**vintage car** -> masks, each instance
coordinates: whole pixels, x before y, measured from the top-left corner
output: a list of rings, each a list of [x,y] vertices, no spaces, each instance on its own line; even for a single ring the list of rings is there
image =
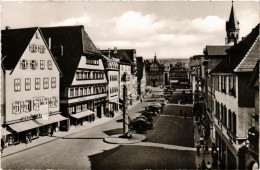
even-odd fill
[[[143,118],[147,120],[149,122],[153,122],[153,118],[150,116],[148,115],[144,116],[146,115],[141,115],[136,118]]]
[[[146,121],[148,120],[142,117],[140,117],[135,119],[134,119],[130,121],[129,125],[129,129],[134,130],[136,130],[136,133],[147,133],[145,132],[149,129],[152,129],[153,127],[153,123]]]

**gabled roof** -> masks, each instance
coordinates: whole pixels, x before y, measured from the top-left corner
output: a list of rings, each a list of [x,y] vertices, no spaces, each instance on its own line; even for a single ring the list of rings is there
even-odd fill
[[[260,53],[260,44],[259,35],[258,37],[253,45],[244,58],[235,69],[234,71],[237,72],[252,72],[254,69],[256,64],[259,59]]]
[[[125,51],[126,50],[121,50],[121,49],[119,50],[110,50],[110,55],[111,57],[120,59],[120,63],[123,64],[134,65],[133,61],[130,59]],[[109,50],[100,50],[102,54],[105,54],[103,55],[108,56]]]
[[[254,45],[259,35],[259,23],[246,37],[237,44],[233,46],[229,49],[227,51],[227,57],[215,67],[216,68],[212,70],[211,73],[234,73],[235,69],[247,55],[251,49]],[[250,59],[250,62],[255,61]],[[253,55],[249,55],[254,58]],[[246,62],[247,63],[249,59],[247,59]],[[255,62],[254,66],[256,64]]]
[[[21,57],[29,43],[33,37],[38,28],[36,27],[31,28],[15,29],[1,30],[1,36],[2,52],[2,56],[1,58],[3,67],[7,70],[11,70],[14,69]]]
[[[49,49],[45,39],[42,33],[40,28],[36,27],[31,27],[33,28],[12,29],[5,30],[1,30],[1,35],[2,35],[1,39],[2,51],[2,55],[1,59],[2,63],[2,67],[6,70],[13,70],[22,56],[25,50],[32,39],[37,30],[38,30],[41,35],[43,39],[43,41],[52,58],[54,62],[54,63],[61,74],[62,76],[62,72],[55,59],[53,55]]]
[[[228,45],[223,46],[217,45],[207,45],[205,49],[205,53],[206,53],[208,57],[213,56],[225,56],[226,54],[226,50],[230,48],[232,46]]]
[[[61,84],[64,85],[70,85],[72,82],[77,68],[80,61],[81,57],[82,56],[86,55],[92,57],[97,57],[102,58],[101,54],[89,37],[87,33],[85,32],[83,24],[78,26],[73,26],[51,27],[45,27],[41,28],[42,32],[44,36],[47,41],[50,37],[51,39],[51,50],[52,50],[58,64],[62,71],[64,75],[61,79]],[[55,49],[56,49],[62,45],[63,47],[63,54],[62,56],[58,55],[55,54]]]
[[[250,77],[250,78],[248,82],[248,86],[253,88],[254,87],[256,86],[259,87],[259,59],[258,61],[251,76]]]

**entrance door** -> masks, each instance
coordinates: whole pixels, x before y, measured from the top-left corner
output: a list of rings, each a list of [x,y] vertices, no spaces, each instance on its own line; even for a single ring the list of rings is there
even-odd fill
[[[101,110],[102,109],[100,105],[98,106],[97,107],[97,117],[100,118],[101,118],[101,113],[102,115]]]

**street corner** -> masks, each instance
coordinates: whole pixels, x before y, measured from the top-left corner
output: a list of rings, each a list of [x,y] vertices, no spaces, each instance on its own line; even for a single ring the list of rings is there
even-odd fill
[[[121,134],[115,134],[117,135],[112,135],[105,138],[104,141],[104,142],[112,144],[132,144],[142,142],[146,140],[148,138],[144,135],[136,134],[132,134],[132,138],[121,138],[119,137],[123,135]]]

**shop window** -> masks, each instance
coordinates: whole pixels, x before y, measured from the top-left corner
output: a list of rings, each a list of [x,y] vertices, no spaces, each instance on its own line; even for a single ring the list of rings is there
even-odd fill
[[[48,69],[51,70],[52,70],[52,61],[50,60],[47,61]]]
[[[85,103],[83,104],[82,105],[82,111],[86,111],[87,109],[87,104]]]
[[[14,91],[21,91],[21,79],[14,79]]]
[[[21,61],[21,69],[27,69],[28,63],[28,61],[24,59],[22,60]]]
[[[25,78],[25,90],[31,90],[31,78]]]
[[[43,85],[44,89],[48,89],[49,87],[49,78],[43,78]]]
[[[76,112],[78,113],[82,111],[81,109],[81,105],[77,105],[76,108]]]
[[[35,90],[40,90],[40,78],[35,78]]]
[[[74,106],[70,106],[69,109],[69,114],[74,114],[75,112],[75,107]]]
[[[51,80],[51,88],[56,88],[56,77],[52,77]]]
[[[45,69],[45,60],[40,60],[40,69],[43,70]]]
[[[17,101],[13,103],[13,114],[16,114],[21,113],[21,102],[19,101]]]
[[[37,67],[37,61],[35,60],[31,60],[30,65],[31,69],[35,70]]]

